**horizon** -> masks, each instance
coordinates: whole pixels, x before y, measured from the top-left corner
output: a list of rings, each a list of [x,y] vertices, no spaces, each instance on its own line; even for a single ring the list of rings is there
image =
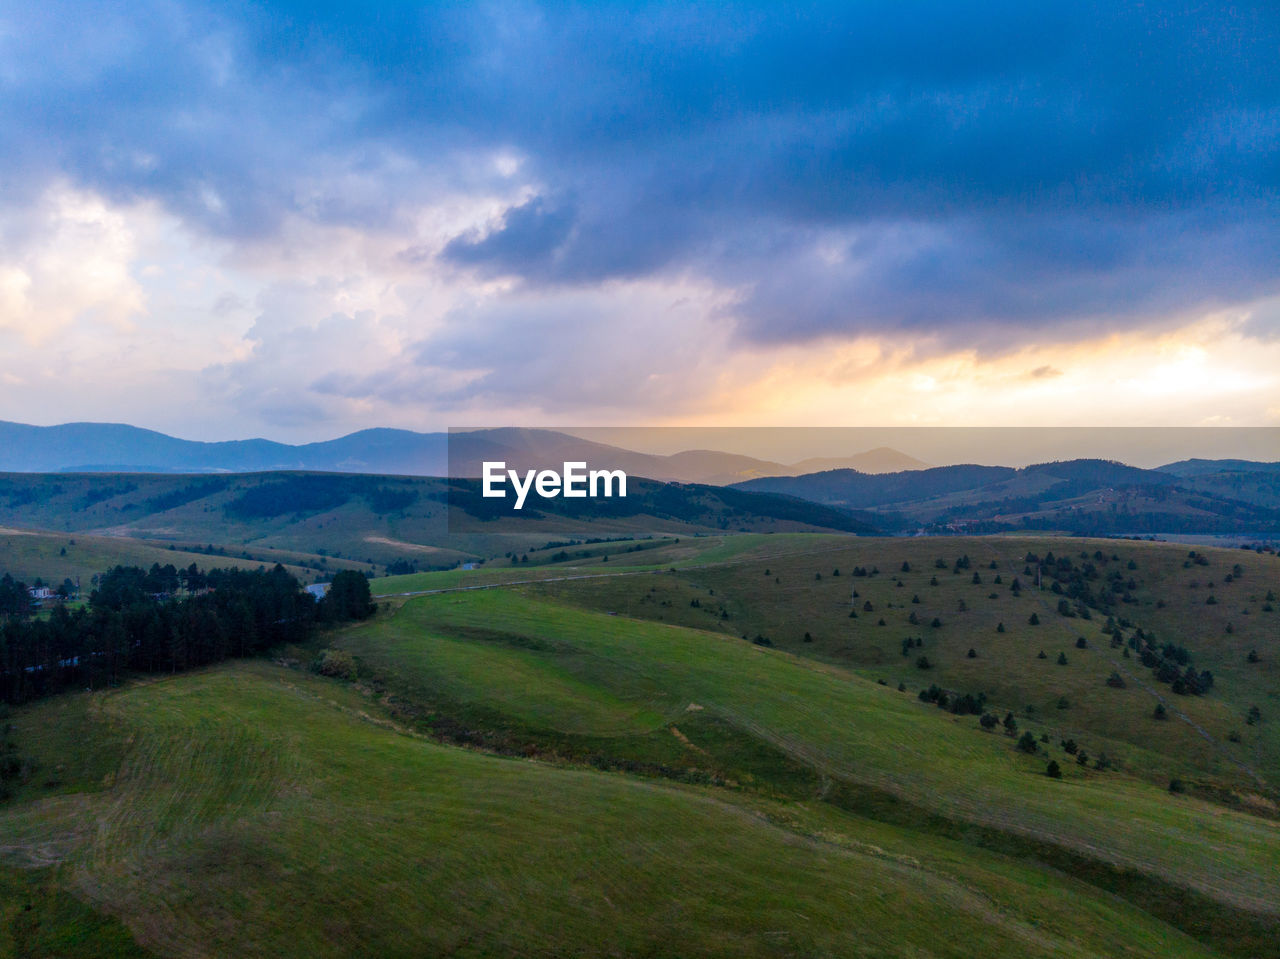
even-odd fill
[[[67,422],[98,416],[197,439],[260,434],[293,443],[380,426],[433,432],[459,421],[681,426],[854,425],[1262,426],[1280,424],[1280,194],[1274,52],[1280,42],[1280,12],[1270,5],[1034,8],[1005,4],[818,5],[790,12],[755,4],[576,8],[534,3],[495,7],[242,9],[194,2],[111,9],[72,0],[0,12],[0,127],[8,144],[0,168],[0,417],[21,422]]]
[[[446,450],[450,438],[459,434],[497,430],[544,430],[643,454],[662,456],[699,452],[745,456],[786,466],[801,465],[809,460],[847,460],[885,451],[923,463],[914,469],[962,465],[1004,466],[1018,468],[1058,461],[1098,458],[1150,470],[1185,460],[1245,460],[1270,463],[1280,461],[1280,427],[638,427],[560,426],[488,426],[452,427],[445,431],[402,431],[445,438]],[[371,427],[300,444],[290,444],[260,436],[211,441],[197,440],[152,430],[145,431],[188,443],[271,443],[292,447],[329,443],[390,427]],[[0,421],[0,425],[40,429],[67,427],[103,427],[146,430],[126,423],[82,421],[45,426]],[[87,461],[63,466],[60,470],[114,465]],[[115,465],[144,467],[121,460]],[[844,467],[823,466],[819,471]]]

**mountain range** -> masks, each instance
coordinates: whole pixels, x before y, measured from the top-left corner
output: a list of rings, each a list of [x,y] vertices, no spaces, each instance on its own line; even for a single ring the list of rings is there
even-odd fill
[[[664,456],[643,453],[582,439],[554,430],[507,428],[447,433],[426,433],[384,428],[363,430],[329,441],[292,445],[261,439],[214,442],[189,441],[125,424],[75,423],[44,427],[0,421],[0,472],[178,472],[209,473],[296,470],[394,475],[477,477],[485,460],[503,460],[512,468],[525,469],[583,460],[595,468],[623,469],[632,475],[663,481],[725,485],[759,477],[795,475],[843,467],[873,473],[920,469],[929,465],[904,454],[884,447],[849,456],[808,459],[792,465],[712,450],[692,450]]]
[[[876,475],[841,469],[794,477],[764,477],[733,485],[742,490],[787,495],[838,508],[869,511],[883,528],[901,531],[983,533],[1031,529],[1100,534],[1183,533],[1280,536],[1280,463],[1190,460],[1148,470],[1106,460],[1080,459],[1039,464],[1019,469],[996,466],[961,465]]]
[[[984,532],[1030,529],[1122,534],[1145,533],[1280,534],[1280,464],[1237,459],[1186,459],[1149,470],[1103,459],[1077,459],[1018,468],[969,464],[933,467],[887,446],[847,456],[816,458],[787,463],[709,449],[693,449],[666,455],[644,453],[548,429],[506,428],[427,433],[373,428],[324,442],[292,445],[260,439],[212,443],[185,440],[128,425],[80,423],[46,427],[0,422],[0,473],[255,473],[297,471],[396,476],[478,478],[486,461],[503,461],[509,469],[558,468],[566,461],[583,461],[592,469],[624,469],[630,476],[662,482],[714,486],[784,496],[857,514],[885,531]]]

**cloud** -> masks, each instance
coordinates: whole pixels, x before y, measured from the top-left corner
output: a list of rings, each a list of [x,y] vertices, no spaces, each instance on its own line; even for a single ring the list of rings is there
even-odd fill
[[[408,345],[401,356],[363,373],[336,369],[312,383],[312,389],[326,396],[398,406],[421,405],[456,416],[489,410],[520,411],[522,421],[533,415],[589,420],[652,415],[654,411],[704,402],[718,388],[729,353],[729,325],[706,318],[715,313],[716,291],[687,284],[676,286],[642,283],[596,291],[564,290],[549,294],[525,292],[459,305],[443,318],[436,333]]]
[[[143,285],[131,274],[131,265],[138,251],[138,241],[129,216],[109,208],[93,196],[61,186],[48,192],[18,220],[9,220],[7,237],[0,238],[0,331],[11,331],[32,346],[41,346],[79,322],[128,329],[148,310]]]
[[[568,240],[574,224],[574,212],[570,206],[553,206],[539,196],[505,211],[502,223],[486,235],[476,239],[457,237],[449,241],[442,253],[443,258],[459,264],[483,264],[490,272],[524,274],[543,273],[552,265],[557,251]]]
[[[411,417],[425,403],[434,410],[663,411],[716,403],[728,369],[769,379],[789,349],[903,355],[922,365],[964,353],[992,362],[1049,344],[1089,344],[1135,329],[1161,336],[1211,312],[1249,313],[1240,334],[1274,339],[1280,270],[1280,91],[1273,78],[1280,12],[1272,2],[1035,5],[1002,0],[967,5],[913,0],[855,3],[387,5],[375,15],[344,4],[252,6],[144,0],[136,4],[55,0],[0,11],[0,329],[10,342],[47,328],[118,369],[205,368],[202,397],[250,420],[302,431],[309,422]],[[58,196],[99,212],[77,221]]]
[[[1028,376],[1032,379],[1050,379],[1060,377],[1064,375],[1062,370],[1047,364],[1044,364],[1037,367],[1029,372]]]

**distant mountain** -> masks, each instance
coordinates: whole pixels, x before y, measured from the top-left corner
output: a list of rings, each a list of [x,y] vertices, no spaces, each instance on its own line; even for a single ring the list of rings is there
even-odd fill
[[[833,470],[795,477],[762,478],[735,485],[738,489],[788,495],[839,508],[868,510],[881,516],[882,528],[931,532],[996,532],[1014,530],[1059,530],[1096,535],[1111,534],[1204,533],[1270,537],[1280,534],[1280,472],[1242,472],[1195,470],[1186,479],[1166,470],[1147,470],[1105,460],[1075,460],[1032,465],[1022,469],[979,466],[954,466],[873,476],[850,470]]]
[[[1220,473],[1280,473],[1280,462],[1263,462],[1235,459],[1210,460],[1193,458],[1157,467],[1159,471],[1185,478]]]
[[[472,477],[480,476],[483,461],[501,459],[511,468],[524,469],[559,465],[565,461],[585,461],[593,468],[624,469],[628,474],[668,482],[695,483],[707,485],[729,485],[762,477],[793,476],[810,470],[813,463],[820,462],[849,466],[862,463],[865,472],[879,472],[884,467],[896,464],[898,469],[915,469],[925,464],[892,449],[882,448],[853,456],[820,461],[810,460],[790,465],[743,455],[703,449],[685,451],[670,455],[646,454],[549,430],[521,428],[500,428],[451,435],[449,441],[449,475]]]
[[[807,499],[824,504],[863,509],[883,506],[898,502],[909,502],[983,487],[1014,476],[1018,472],[1012,468],[971,465],[960,465],[873,475],[850,469],[838,469],[794,477],[776,476],[735,484],[735,488],[756,492],[778,493]]]
[[[931,465],[888,447],[879,447],[862,453],[847,457],[824,457],[807,459],[791,465],[788,470],[788,475],[796,475],[838,469],[851,469],[867,474],[879,474],[928,469]]]
[[[810,470],[816,462],[878,472],[888,468],[914,469],[925,464],[885,447],[844,458],[800,463],[792,466],[742,455],[696,449],[666,456],[641,453],[545,429],[507,428],[448,433],[423,433],[394,429],[367,429],[328,441],[293,445],[258,439],[212,443],[186,440],[124,424],[78,423],[41,427],[0,421],[0,472],[88,472],[203,473],[296,470],[393,475],[479,477],[483,461],[505,461],[510,469],[558,466],[566,461],[585,461],[594,468],[623,469],[630,475],[665,481],[723,485],[763,476],[793,475]]]
[[[296,446],[258,439],[210,443],[178,439],[161,433],[123,424],[77,423],[40,427],[0,421],[0,472],[240,472],[278,470],[310,470],[425,475],[443,475],[446,458],[446,434],[421,434],[403,430],[369,429],[334,440]]]

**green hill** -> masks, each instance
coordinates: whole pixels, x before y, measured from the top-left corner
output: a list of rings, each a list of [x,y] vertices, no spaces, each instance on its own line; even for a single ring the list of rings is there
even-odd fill
[[[8,858],[56,859],[63,880],[160,954],[261,956],[440,955],[853,955],[1010,956],[1213,955],[1208,950],[1131,906],[1068,877],[943,839],[838,813],[825,806],[784,805],[720,790],[498,758],[427,742],[395,730],[368,696],[276,667],[250,663],[41,707],[20,717],[20,734],[37,740],[49,710],[79,711],[86,736],[113,759],[111,775],[100,781],[101,760],[77,769],[63,757],[65,783],[0,814]]]
[[[1240,550],[1193,550],[1173,544],[1067,538],[989,537],[934,539],[866,539],[774,556],[752,556],[647,582],[617,579],[548,585],[551,595],[566,602],[750,638],[762,637],[775,647],[917,690],[934,684],[958,694],[985,694],[992,706],[1050,726],[1056,742],[1068,737],[1118,757],[1124,743],[1142,750],[1130,762],[1156,782],[1175,776],[1204,776],[1209,791],[1230,787],[1249,793],[1280,788],[1280,725],[1248,721],[1251,708],[1271,713],[1280,675],[1280,561],[1275,554]],[[1161,649],[1167,642],[1187,652],[1187,663],[1216,677],[1207,695],[1177,695],[1132,647],[1139,631]],[[1156,702],[1164,702],[1171,721],[1153,720]],[[1113,671],[1122,675],[1125,688],[1106,686]],[[1166,757],[1153,765],[1146,755]],[[1089,596],[1071,595],[1083,586]]]
[[[410,955],[1280,955],[1280,743],[1272,714],[1278,682],[1280,560],[1274,554],[1123,541],[1033,537],[891,539],[790,532],[550,545],[525,562],[376,579],[380,610],[372,620],[326,634],[318,647],[36,704],[13,712],[12,750],[23,771],[0,808],[0,882],[33,908],[0,912],[0,955],[40,955],[24,944],[78,939],[92,955]],[[1214,684],[1181,693],[1142,654],[1166,645]],[[333,680],[299,668],[323,656]]]
[[[0,474],[0,527],[128,537],[188,550],[217,546],[228,555],[246,558],[279,554],[280,561],[321,568],[353,565],[383,571],[389,566],[441,569],[518,550],[524,552],[552,541],[754,530],[778,532],[828,530],[873,534],[879,531],[848,512],[797,499],[708,487],[633,480],[627,498],[596,502],[555,500],[515,517],[507,507],[499,522],[492,501],[480,497],[478,481],[327,473],[262,473],[204,476],[149,474]]]

